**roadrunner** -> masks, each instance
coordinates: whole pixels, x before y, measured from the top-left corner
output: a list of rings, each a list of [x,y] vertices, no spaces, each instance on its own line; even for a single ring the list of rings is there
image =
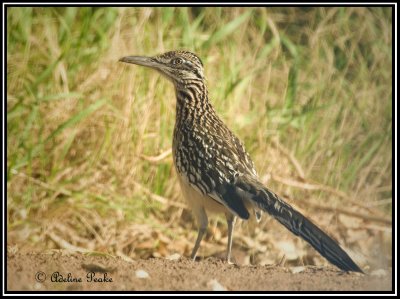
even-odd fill
[[[227,259],[230,263],[233,229],[237,217],[246,220],[250,219],[251,210],[258,221],[262,211],[267,212],[294,234],[303,238],[331,263],[345,271],[363,272],[356,264],[336,242],[308,219],[261,183],[259,179],[253,163],[243,144],[228,128],[218,116],[209,99],[203,69],[203,63],[197,55],[186,51],[171,51],[166,53],[152,57],[132,56],[123,57],[119,61],[143,66],[155,69],[174,84],[176,95],[176,119],[173,137],[173,158],[183,194],[192,209],[199,226],[198,235],[191,256],[195,260],[202,239],[206,231],[208,224],[207,212],[224,213],[227,220],[228,230]]]

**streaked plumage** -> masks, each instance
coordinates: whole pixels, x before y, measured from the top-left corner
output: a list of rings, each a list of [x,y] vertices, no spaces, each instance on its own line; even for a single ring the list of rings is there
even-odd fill
[[[363,272],[337,243],[309,220],[274,193],[260,183],[253,163],[240,140],[232,133],[218,116],[210,102],[204,76],[203,65],[200,59],[195,54],[185,51],[172,51],[153,57],[127,56],[119,61],[146,66],[157,70],[174,84],[177,98],[176,117],[173,140],[173,152],[174,162],[184,196],[190,205],[199,225],[198,237],[192,252],[192,258],[195,259],[201,241],[208,225],[207,211],[225,213],[228,224],[228,238],[227,259],[230,260],[233,229],[236,217],[248,220],[252,209],[259,220],[260,211],[267,212],[293,233],[301,237],[309,243],[324,257],[333,264],[346,271]]]

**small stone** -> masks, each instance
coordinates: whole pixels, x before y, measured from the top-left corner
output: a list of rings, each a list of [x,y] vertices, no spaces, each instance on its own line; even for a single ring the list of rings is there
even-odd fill
[[[165,258],[168,260],[175,261],[180,259],[181,257],[181,255],[177,253],[171,255]]]
[[[304,271],[305,271],[306,268],[302,266],[297,266],[299,267],[291,267],[290,270],[292,274],[295,274],[300,273]]]
[[[383,277],[387,275],[387,272],[385,270],[381,269],[378,269],[373,271],[369,274],[372,276]]]
[[[138,270],[135,272],[136,276],[137,277],[143,279],[148,278],[149,276],[149,275],[146,271],[142,270]]]
[[[223,286],[215,279],[212,279],[214,280],[209,281],[207,285],[210,286],[213,291],[227,291],[227,289]]]

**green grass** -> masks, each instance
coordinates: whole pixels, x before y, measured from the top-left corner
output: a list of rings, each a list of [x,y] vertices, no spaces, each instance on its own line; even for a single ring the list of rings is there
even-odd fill
[[[146,161],[140,155],[155,156],[171,147],[174,121],[175,96],[172,85],[156,73],[144,68],[117,63],[120,57],[128,55],[154,55],[171,49],[185,49],[195,52],[202,58],[212,101],[220,115],[245,143],[261,176],[270,173],[295,180],[299,179],[294,167],[285,156],[271,144],[275,139],[294,156],[304,170],[306,180],[332,187],[367,205],[378,203],[378,211],[391,213],[391,203],[379,205],[379,201],[392,197],[392,21],[390,8],[110,8],[7,8],[7,189],[9,233],[18,244],[32,243],[41,248],[56,246],[46,237],[45,227],[52,227],[57,216],[62,222],[75,213],[94,213],[101,216],[98,221],[111,221],[113,229],[135,222],[152,224],[169,222],[168,231],[182,225],[180,208],[163,205],[149,198],[135,183],[173,201],[182,201],[170,157],[157,163]],[[345,200],[324,192],[313,192],[291,187],[272,180],[268,184],[279,193],[295,198],[301,196],[318,203],[347,206]],[[69,223],[80,235],[82,229]],[[102,232],[98,224],[93,224],[94,230]],[[20,237],[28,227],[29,232],[25,238]],[[65,239],[77,243],[66,234]],[[83,237],[94,242],[88,234]]]

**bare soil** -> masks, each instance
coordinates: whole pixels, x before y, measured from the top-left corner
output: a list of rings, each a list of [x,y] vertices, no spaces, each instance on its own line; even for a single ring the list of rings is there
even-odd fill
[[[70,290],[79,291],[91,290],[96,291],[207,291],[220,290],[241,291],[391,291],[392,285],[392,271],[384,271],[378,275],[366,275],[355,273],[344,273],[334,268],[308,267],[302,267],[288,268],[276,266],[263,266],[259,265],[245,266],[231,265],[217,258],[206,258],[195,262],[185,257],[179,257],[176,261],[162,258],[154,258],[143,260],[127,261],[119,257],[105,256],[77,253],[67,253],[63,251],[55,251],[47,253],[41,253],[35,252],[8,254],[7,261],[7,291],[43,291],[47,290],[60,291]]]

